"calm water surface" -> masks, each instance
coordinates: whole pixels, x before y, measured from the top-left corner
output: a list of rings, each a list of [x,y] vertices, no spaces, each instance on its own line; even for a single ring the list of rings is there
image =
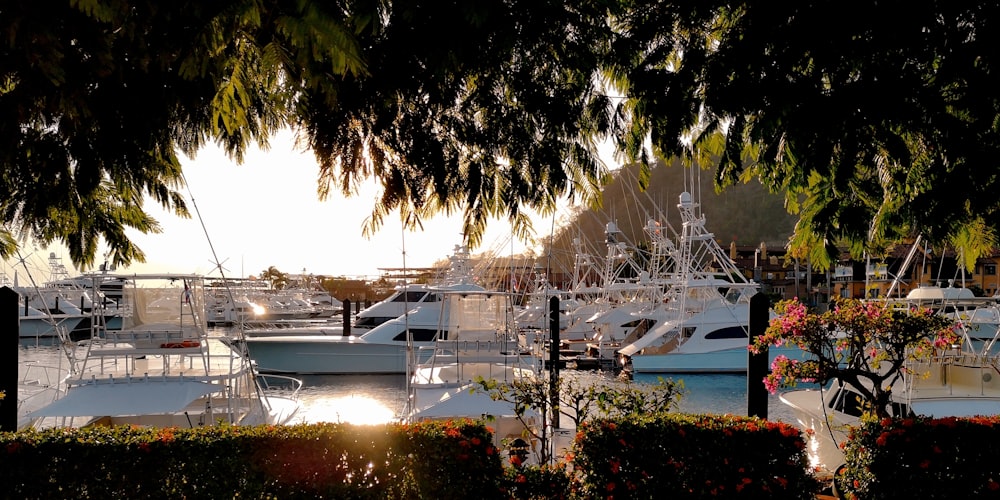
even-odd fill
[[[406,396],[405,377],[401,375],[334,375],[322,376],[314,375],[302,377],[304,385],[302,391],[303,410],[300,419],[305,422],[340,421],[355,423],[372,423],[388,421],[405,410]],[[747,415],[747,384],[745,375],[717,374],[650,375],[640,374],[634,381],[638,383],[656,384],[661,377],[684,382],[684,393],[677,410],[688,413],[702,413]],[[779,399],[777,395],[768,395],[768,419],[795,423],[792,413]],[[597,372],[574,372],[585,381],[591,379],[596,381],[613,375]]]

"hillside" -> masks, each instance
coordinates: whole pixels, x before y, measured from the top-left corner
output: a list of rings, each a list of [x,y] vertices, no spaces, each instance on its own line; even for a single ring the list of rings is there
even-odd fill
[[[551,265],[553,269],[572,270],[574,250],[572,242],[576,238],[585,243],[590,254],[604,255],[605,226],[609,222],[615,222],[628,241],[639,243],[647,240],[642,229],[650,217],[663,221],[662,213],[675,232],[681,228],[677,206],[679,195],[684,191],[691,191],[696,201],[700,200],[700,208],[706,219],[706,228],[713,233],[722,246],[727,247],[734,241],[739,245],[757,245],[763,242],[770,248],[784,248],[798,218],[784,209],[782,196],[770,193],[757,182],[733,186],[720,193],[716,193],[713,184],[714,169],[696,171],[676,163],[669,165],[658,163],[652,170],[649,188],[644,192],[639,191],[636,177],[638,166],[625,167],[616,175],[616,179],[604,189],[603,208],[580,210],[563,222],[552,239]],[[696,186],[685,190],[685,186]]]

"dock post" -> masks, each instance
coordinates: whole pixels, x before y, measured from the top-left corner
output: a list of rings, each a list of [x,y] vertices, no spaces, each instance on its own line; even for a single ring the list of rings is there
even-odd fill
[[[351,333],[351,303],[350,299],[344,299],[342,307],[343,325],[342,336],[349,336]]]
[[[18,293],[9,287],[5,286],[0,289],[0,337],[8,346],[2,349],[2,359],[8,359],[4,362],[0,362],[0,366],[6,366],[0,376],[0,388],[5,396],[0,401],[0,431],[17,431],[17,423],[18,381],[19,352],[20,348]]]
[[[553,295],[549,302],[549,325],[550,335],[549,364],[550,368],[549,389],[552,413],[551,420],[551,427],[555,429],[560,427],[559,394],[559,386],[558,382],[559,372],[560,343],[559,336],[559,298]]]
[[[754,416],[766,419],[768,410],[768,392],[763,382],[769,370],[768,364],[769,358],[768,348],[765,346],[760,353],[755,354],[748,351],[747,382],[747,394],[748,416]],[[761,335],[766,331],[769,321],[769,301],[766,295],[758,292],[751,298],[749,308],[748,343],[752,345],[755,338]]]

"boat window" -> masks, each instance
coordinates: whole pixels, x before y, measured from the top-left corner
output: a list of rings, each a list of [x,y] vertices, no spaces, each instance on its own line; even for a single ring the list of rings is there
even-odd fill
[[[414,303],[419,302],[426,295],[426,291],[407,291],[399,294],[390,301],[393,302],[405,302]]]
[[[861,417],[863,413],[863,397],[858,393],[847,388],[843,388],[838,391],[830,405],[832,409],[854,417]]]
[[[437,330],[435,329],[429,329],[411,328],[409,331],[411,332],[413,342],[429,342],[434,340]],[[406,331],[403,331],[395,336],[393,341],[404,342],[407,340],[406,335]]]
[[[642,338],[653,326],[656,322],[655,320],[647,319],[641,319],[629,322],[622,325],[624,327],[635,327],[629,334],[629,338],[634,334],[636,339]]]
[[[395,317],[363,317],[357,319],[354,324],[355,327],[366,328],[373,328],[394,318]]]
[[[440,302],[441,298],[440,294],[432,293],[430,293],[425,296],[427,297],[423,299],[424,304],[425,303]]]
[[[707,339],[730,339],[741,338],[745,339],[749,337],[746,332],[742,327],[736,326],[729,326],[731,327],[720,328],[709,333],[704,337]]]
[[[694,333],[696,329],[696,327],[684,327],[681,329],[682,337],[683,338],[690,338]]]

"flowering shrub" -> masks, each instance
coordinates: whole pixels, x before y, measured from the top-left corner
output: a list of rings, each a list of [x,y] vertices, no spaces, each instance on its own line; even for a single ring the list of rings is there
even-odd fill
[[[803,362],[778,355],[771,364],[771,372],[763,381],[772,394],[779,388],[793,387],[800,381],[824,384],[834,379],[849,384],[864,396],[867,411],[879,417],[888,416],[892,387],[901,378],[908,360],[928,358],[937,350],[947,348],[956,343],[959,338],[950,319],[926,309],[897,309],[878,302],[864,302],[854,299],[841,300],[830,310],[821,314],[811,312],[796,299],[778,302],[775,308],[778,317],[772,320],[764,334],[755,338],[750,350],[757,353],[767,346],[795,345],[811,353],[813,358]]]
[[[983,445],[1000,440],[1000,416],[985,417],[958,418],[952,417],[933,419],[924,417],[872,419],[852,429],[845,451],[847,458],[846,465],[836,478],[838,492],[846,499],[880,498],[921,499],[1000,498],[1000,473],[995,466],[1000,457],[1000,448]]]
[[[574,487],[575,483],[566,462],[557,462],[550,465],[529,465],[505,467],[503,481],[501,489],[507,499],[530,500],[539,499],[552,500],[573,498],[575,494]]]
[[[720,498],[814,499],[819,487],[809,470],[804,438],[799,429],[789,424],[750,417],[727,415],[697,415],[660,413],[618,417],[585,422],[578,430],[571,461],[580,478],[580,497],[585,498],[657,498],[684,499]]]
[[[138,428],[125,426],[0,433],[0,479],[6,489],[3,498],[133,498],[156,499],[197,498],[270,498],[293,499],[339,498],[363,499],[404,498],[474,498],[484,500],[508,498],[502,491],[503,464],[492,440],[492,431],[481,422],[458,420],[385,425],[315,424],[287,426],[214,426],[190,429]]]

